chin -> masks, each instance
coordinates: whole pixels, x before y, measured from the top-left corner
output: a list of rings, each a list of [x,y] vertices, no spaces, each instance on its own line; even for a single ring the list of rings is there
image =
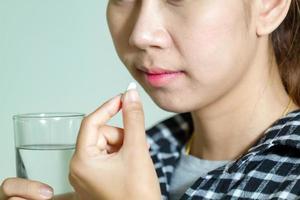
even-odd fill
[[[178,113],[183,113],[190,112],[194,110],[197,110],[194,102],[188,101],[184,96],[186,95],[179,95],[179,91],[178,93],[174,92],[163,91],[157,90],[152,90],[147,87],[143,87],[145,91],[155,104],[162,109],[169,112]]]
[[[185,103],[181,102],[171,101],[173,100],[161,99],[153,98],[151,97],[155,104],[162,109],[169,112],[178,113],[183,113],[190,112],[194,110],[195,110],[191,105],[187,103],[186,101],[187,105]]]

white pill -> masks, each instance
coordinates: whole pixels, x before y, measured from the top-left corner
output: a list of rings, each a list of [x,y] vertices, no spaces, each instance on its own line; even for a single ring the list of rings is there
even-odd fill
[[[132,89],[136,89],[137,87],[136,83],[134,82],[132,82],[128,85],[127,90],[127,91]]]

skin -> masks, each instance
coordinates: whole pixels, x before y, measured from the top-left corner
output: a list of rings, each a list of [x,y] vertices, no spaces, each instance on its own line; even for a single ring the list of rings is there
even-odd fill
[[[249,1],[233,0],[222,1],[217,0],[108,0],[107,15],[108,23],[116,50],[121,60],[132,75],[141,85],[158,106],[168,111],[177,112],[191,112],[195,128],[191,154],[202,159],[215,160],[234,160],[249,149],[251,145],[261,137],[265,129],[281,116],[289,101],[288,95],[285,91],[279,75],[273,52],[268,41],[269,34],[276,29],[286,16],[291,0],[253,0]],[[72,194],[54,198],[59,199],[120,199],[119,195],[133,199],[147,198],[152,199],[159,199],[160,194],[158,182],[145,140],[145,129],[143,125],[143,114],[141,102],[137,100],[132,103],[124,101],[125,97],[116,97],[104,104],[84,120],[79,135],[76,151],[70,166],[70,181],[76,191],[76,195]],[[38,199],[38,189],[45,186],[40,183],[13,178],[1,184],[0,199]],[[142,72],[135,68],[141,65],[148,67],[154,66],[170,70],[180,70],[185,72],[174,81],[160,87],[153,87],[145,80]],[[123,112],[124,129],[105,125],[107,120],[115,115],[122,108]],[[297,105],[291,104],[290,111],[297,109]],[[112,177],[118,174],[117,183]],[[138,176],[131,175],[134,170]]]
[[[108,22],[113,40],[119,57],[132,75],[143,87],[156,104],[167,111],[178,112],[191,112],[195,128],[194,133],[195,137],[192,145],[191,154],[197,157],[210,160],[233,160],[247,150],[262,134],[265,129],[280,117],[289,100],[282,84],[274,57],[268,42],[269,33],[273,31],[286,16],[290,1],[277,1],[273,0],[253,1],[247,4],[240,0],[229,0],[225,1],[213,0],[195,0],[163,1],[155,0],[133,1],[115,1],[111,0],[107,10]],[[136,68],[140,65],[144,65],[150,68],[154,66],[172,70],[184,70],[184,75],[161,87],[154,87],[146,82],[141,72]],[[297,107],[293,104],[291,110]]]

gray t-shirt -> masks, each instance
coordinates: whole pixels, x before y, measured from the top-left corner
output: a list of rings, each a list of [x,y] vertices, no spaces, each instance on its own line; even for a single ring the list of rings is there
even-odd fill
[[[185,146],[184,146],[181,151],[181,156],[172,175],[170,187],[170,200],[178,200],[185,192],[199,177],[208,173],[209,172],[230,162],[231,161],[218,161],[204,160],[190,155],[186,155],[185,152]]]

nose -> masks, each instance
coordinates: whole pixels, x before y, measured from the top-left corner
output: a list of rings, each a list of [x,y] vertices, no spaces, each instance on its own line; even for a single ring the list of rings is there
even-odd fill
[[[164,49],[169,47],[171,43],[171,37],[168,32],[164,24],[164,18],[162,14],[163,13],[159,13],[159,9],[155,9],[154,5],[148,5],[144,4],[146,5],[140,9],[139,15],[136,17],[134,26],[129,39],[129,45],[143,50],[154,48]]]

